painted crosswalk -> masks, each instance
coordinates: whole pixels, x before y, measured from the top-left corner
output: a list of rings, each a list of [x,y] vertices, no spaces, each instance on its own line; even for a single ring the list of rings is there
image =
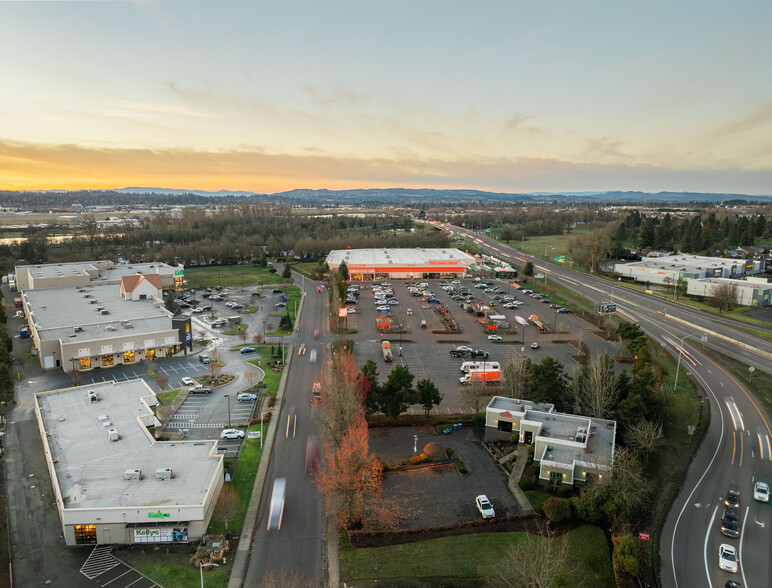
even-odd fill
[[[226,428],[227,424],[225,423],[193,423],[186,421],[179,421],[173,420],[169,422],[168,428],[189,429],[219,428]]]
[[[106,572],[121,563],[120,561],[111,555],[112,545],[97,545],[79,571],[90,580]]]

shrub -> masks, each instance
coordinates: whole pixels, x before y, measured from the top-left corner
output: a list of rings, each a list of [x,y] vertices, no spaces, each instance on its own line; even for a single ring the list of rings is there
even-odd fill
[[[430,456],[425,453],[421,453],[419,457],[420,457],[421,462],[426,462],[430,460]]]
[[[387,471],[389,468],[389,462],[385,461],[383,461],[381,465],[382,465],[382,469],[383,471]]]
[[[455,464],[459,473],[463,475],[469,474],[468,473],[468,471],[464,463],[460,459],[456,459]]]
[[[422,462],[422,460],[421,456],[417,455],[410,457],[408,461],[409,461],[410,464],[418,464]]]
[[[455,459],[455,455],[454,451],[450,448],[446,448],[445,452],[446,452],[447,457],[450,459]]]
[[[539,473],[540,469],[540,466],[536,464],[529,464],[525,469],[525,476],[530,477],[537,477]]]
[[[534,488],[534,484],[531,478],[522,478],[518,483],[519,486],[521,490],[526,491],[531,490]]]
[[[639,571],[638,552],[638,545],[634,538],[629,534],[620,536],[612,537],[613,549],[612,557],[613,567],[618,586],[628,585],[637,576]]]
[[[570,497],[573,493],[573,488],[569,486],[562,486],[557,489],[557,496],[564,498]]]
[[[519,441],[519,432],[515,432],[509,437],[509,441],[514,444],[517,445]]]
[[[563,498],[551,497],[543,503],[543,510],[545,514],[551,522],[560,522],[571,518],[571,505],[569,501]]]

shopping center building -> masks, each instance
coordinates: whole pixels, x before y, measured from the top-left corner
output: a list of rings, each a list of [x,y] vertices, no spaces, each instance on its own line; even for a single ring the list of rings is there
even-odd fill
[[[188,542],[201,539],[207,528],[224,481],[223,470],[223,455],[217,452],[217,441],[156,442],[153,431],[161,425],[153,412],[158,403],[154,393],[142,379],[118,383],[112,382],[39,393],[34,396],[35,412],[66,545]]]
[[[475,265],[476,261],[473,256],[454,248],[436,248],[434,249],[348,249],[331,251],[326,261],[332,271],[337,271],[341,263],[345,261],[351,281],[375,281],[385,279],[412,279],[457,278],[465,277],[468,268]]]
[[[115,263],[108,260],[15,266],[15,283],[19,291],[37,290],[49,288],[59,288],[67,286],[82,286],[119,283],[124,276],[157,274],[160,278],[162,290],[172,289],[182,290],[184,280],[184,265],[173,266],[158,262],[150,263]]]
[[[155,274],[143,275],[134,274],[125,276],[117,283],[24,290],[19,298],[27,321],[29,335],[33,340],[35,352],[43,369],[62,369],[66,372],[83,371],[162,358],[192,350],[191,318],[176,318],[164,307],[161,278]]]

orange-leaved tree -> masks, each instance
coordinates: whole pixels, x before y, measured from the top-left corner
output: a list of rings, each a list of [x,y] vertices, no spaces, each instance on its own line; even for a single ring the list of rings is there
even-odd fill
[[[351,424],[364,414],[364,410],[361,393],[357,379],[358,375],[358,367],[352,354],[348,351],[338,351],[329,359],[325,362],[321,378],[321,402],[316,417],[319,422],[326,442],[335,450],[339,447],[346,432]]]

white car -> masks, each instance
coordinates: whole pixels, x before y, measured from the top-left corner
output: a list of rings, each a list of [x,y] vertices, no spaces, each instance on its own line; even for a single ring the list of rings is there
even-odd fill
[[[357,312],[356,309],[352,308],[350,308],[347,310],[347,314],[355,314]]]
[[[240,401],[244,401],[249,402],[254,401],[257,399],[257,395],[249,393],[241,393],[237,395],[237,400]]]
[[[502,337],[498,335],[492,334],[493,335],[489,335],[488,338],[490,340],[500,340],[504,339]]]
[[[475,500],[477,508],[481,515],[483,519],[491,518],[495,518],[495,513],[494,509],[491,504],[486,495],[478,495]]]
[[[754,490],[754,499],[765,503],[769,501],[770,490],[768,484],[760,481],[755,483]]]
[[[387,305],[377,306],[377,310],[382,312],[386,312],[390,311],[390,306]]]
[[[458,346],[457,348],[456,346],[456,351],[465,352],[471,352],[472,350],[472,348],[467,346]]]
[[[204,308],[196,308],[191,312],[197,314],[205,312],[203,310],[203,309]]]
[[[737,551],[733,546],[726,544],[721,544],[719,550],[719,567],[723,570],[734,573],[738,572],[738,562]]]
[[[243,430],[235,429],[224,429],[221,433],[221,439],[241,439],[245,437],[245,434]]]
[[[181,383],[185,386],[194,386],[196,383],[194,379],[190,377],[185,377],[181,378]]]

